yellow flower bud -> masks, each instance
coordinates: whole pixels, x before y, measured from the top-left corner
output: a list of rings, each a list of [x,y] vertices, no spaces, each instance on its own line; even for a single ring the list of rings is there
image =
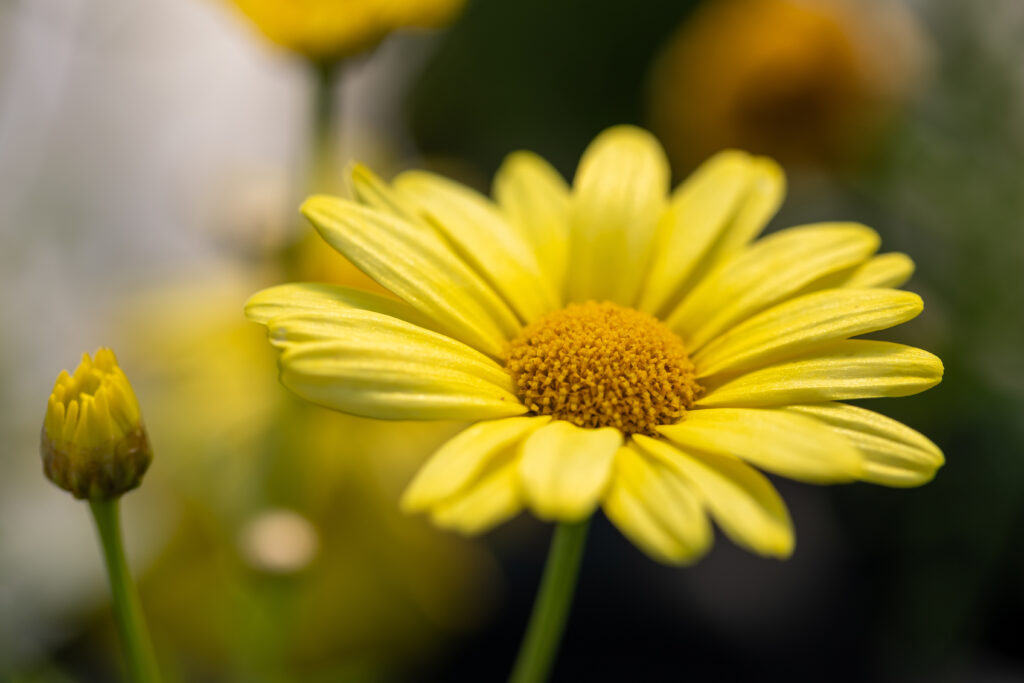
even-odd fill
[[[100,500],[114,498],[138,486],[152,459],[152,454],[136,396],[111,349],[99,348],[92,359],[86,352],[72,376],[62,370],[49,397],[41,441],[41,453],[45,473],[52,482],[81,499]]]

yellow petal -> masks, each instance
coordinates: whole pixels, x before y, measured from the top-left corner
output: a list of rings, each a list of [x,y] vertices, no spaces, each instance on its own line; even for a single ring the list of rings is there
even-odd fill
[[[630,540],[656,560],[670,564],[690,564],[706,553],[712,543],[713,535],[703,507],[691,484],[672,469],[647,457],[633,446],[619,448],[615,459],[613,476],[602,504],[605,514]]]
[[[399,359],[404,357],[415,358],[417,362],[434,364],[460,370],[484,379],[509,392],[514,392],[514,385],[508,373],[491,358],[452,338],[382,314],[358,309],[344,309],[328,313],[302,313],[277,317],[268,322],[268,335],[272,343],[280,348],[287,348],[297,344],[323,342],[337,342],[352,356],[362,348],[372,348],[378,354],[388,353]]]
[[[879,242],[878,234],[863,225],[834,223],[811,225],[788,229],[772,234],[731,258],[710,274],[690,292],[679,307],[669,316],[668,325],[682,336],[691,352],[696,352],[706,343],[738,323],[772,305],[825,281],[828,277],[852,268],[866,259],[877,249]]]
[[[416,309],[436,322],[439,328],[475,348],[496,357],[501,355],[506,340],[515,336],[521,327],[515,315],[490,287],[436,235],[431,235],[408,221],[338,198],[315,196],[304,202],[302,210],[326,240],[368,275]]]
[[[728,231],[724,233],[707,258],[706,263],[710,267],[740,251],[759,235],[778,210],[784,199],[786,188],[786,179],[782,168],[772,159],[765,157],[754,157],[753,162],[752,175],[747,192]]]
[[[426,223],[420,215],[414,203],[397,191],[362,164],[353,164],[349,176],[350,187],[352,194],[358,202],[372,208],[396,215],[411,223],[426,226]]]
[[[550,417],[517,417],[480,422],[466,429],[444,444],[418,472],[404,494],[401,503],[404,510],[411,512],[425,510],[461,492],[478,479],[489,463],[504,457],[508,459],[524,437],[548,422]]]
[[[943,372],[942,363],[936,356],[917,348],[886,342],[859,340],[849,340],[828,345],[806,355],[751,372],[717,386],[708,383],[709,392],[696,403],[704,407],[727,406],[748,407],[781,405],[890,396],[906,396],[926,390],[940,382]]]
[[[563,296],[569,256],[569,188],[562,176],[542,158],[530,152],[516,152],[506,158],[494,178],[493,193],[506,218],[529,240],[538,259],[543,273],[560,300]]]
[[[848,279],[840,286],[864,288],[889,287],[893,288],[900,287],[908,281],[914,272],[915,264],[907,254],[895,252],[878,255],[867,261],[851,273]]]
[[[693,357],[700,378],[723,372],[736,372],[760,367],[777,360],[798,354],[824,342],[836,341],[897,325],[918,316],[924,306],[920,297],[913,293],[888,289],[829,289],[788,300],[752,317],[706,345]]]
[[[641,282],[651,256],[656,227],[665,205],[669,179],[668,163],[660,144],[649,132],[630,126],[619,126],[604,131],[591,144],[583,155],[575,177],[572,200],[570,263],[568,293],[570,301],[606,300],[632,306],[637,298]]]
[[[434,349],[432,357],[420,357],[425,348],[413,342],[406,346],[399,342],[382,345],[361,338],[328,342],[297,344],[285,350],[280,357],[281,383],[306,400],[350,414],[381,419],[442,420],[474,420],[513,416],[525,413],[527,409],[506,389],[457,367],[457,357],[439,363],[442,351]]]
[[[660,433],[687,453],[697,452],[737,457],[761,469],[797,480],[815,483],[851,482],[862,474],[862,456],[850,443],[812,419],[777,410],[766,409],[720,408],[688,411],[683,421],[677,424],[658,427]]]
[[[397,190],[412,201],[455,248],[458,253],[509,303],[523,321],[530,321],[558,306],[558,299],[547,281],[542,277],[540,267],[531,245],[518,229],[509,224],[491,201],[467,187],[437,175],[422,171],[407,171],[396,178],[394,183]]]
[[[431,518],[438,526],[470,535],[483,532],[516,515],[522,508],[522,502],[518,480],[519,476],[515,461],[508,461],[487,473],[465,490],[431,509]]]
[[[245,314],[250,320],[265,325],[275,317],[300,313],[308,313],[328,316],[354,308],[380,313],[425,327],[431,326],[430,320],[404,302],[354,288],[320,283],[290,283],[264,289],[251,297],[245,305]]]
[[[563,421],[556,421],[544,426],[529,436],[523,443],[519,471],[525,499],[537,516],[544,520],[579,521],[589,516],[596,507],[610,477],[615,453],[624,440],[621,432],[612,428],[584,429]]]
[[[865,481],[895,487],[909,487],[922,485],[933,478],[937,469],[943,465],[944,458],[940,449],[923,435],[895,420],[866,409],[838,403],[827,403],[814,405],[792,406],[786,410],[817,419],[848,440],[861,451],[865,459],[864,472],[860,478]]]
[[[736,543],[762,555],[785,558],[791,555],[794,545],[794,537],[791,519],[784,503],[772,484],[759,472],[733,457],[685,452],[663,440],[637,435],[633,440],[643,451],[676,471],[689,481],[724,533]]]
[[[641,309],[654,314],[666,314],[700,274],[705,272],[717,261],[733,254],[759,233],[777,209],[782,199],[784,179],[781,169],[771,160],[752,157],[744,152],[730,150],[717,154],[695,171],[674,193],[659,226],[657,244],[639,305]]]

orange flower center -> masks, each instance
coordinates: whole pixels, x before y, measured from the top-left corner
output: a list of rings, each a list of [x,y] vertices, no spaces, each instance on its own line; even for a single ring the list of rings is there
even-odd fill
[[[614,427],[626,434],[656,435],[654,427],[679,421],[703,391],[695,378],[693,365],[680,338],[654,316],[608,302],[586,302],[547,314],[525,328],[509,346],[506,368],[515,382],[518,396],[531,411],[588,428]]]

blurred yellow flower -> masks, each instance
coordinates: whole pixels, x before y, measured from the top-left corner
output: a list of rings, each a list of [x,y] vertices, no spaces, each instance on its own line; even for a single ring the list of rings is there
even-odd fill
[[[41,442],[41,452],[45,473],[52,482],[81,499],[102,500],[114,498],[138,486],[152,459],[152,454],[134,391],[110,349],[100,348],[92,358],[86,352],[73,374],[61,371],[48,401]]]
[[[924,35],[911,14],[897,3],[880,0],[724,0],[706,3],[680,28],[656,64],[652,80],[651,126],[664,142],[672,162],[687,169],[716,151],[736,147],[773,156],[784,163],[839,164],[856,160],[901,104],[905,103],[921,79],[925,50]]]
[[[137,370],[134,381],[147,398],[147,423],[159,434],[164,465],[146,502],[174,521],[176,531],[141,585],[148,607],[169,647],[200,668],[182,673],[185,680],[217,670],[223,678],[248,680],[251,669],[237,670],[240,651],[247,666],[273,668],[361,662],[377,673],[409,664],[410,659],[432,651],[448,633],[472,627],[489,611],[496,568],[488,552],[400,514],[392,502],[422,459],[454,432],[448,424],[414,424],[402,429],[329,411],[298,401],[279,386],[271,370],[275,361],[261,331],[238,315],[244,300],[268,275],[219,265],[135,294],[122,304],[114,328]],[[196,622],[193,605],[204,604],[204,620]]]
[[[909,276],[912,263],[903,255],[874,256],[880,239],[872,229],[854,223],[823,223],[791,228],[754,241],[782,200],[784,180],[775,162],[736,151],[720,153],[669,196],[669,166],[660,144],[645,130],[623,126],[604,131],[583,154],[572,189],[543,159],[523,151],[510,156],[495,177],[496,203],[450,180],[417,170],[400,174],[390,187],[359,166],[352,175],[357,202],[323,196],[309,198],[302,209],[327,241],[402,301],[340,286],[290,283],[261,291],[248,302],[247,315],[268,328],[271,343],[280,350],[281,382],[302,397],[337,410],[374,418],[414,420],[458,419],[477,422],[442,446],[418,473],[402,500],[407,511],[427,511],[437,524],[469,533],[484,531],[528,508],[541,519],[573,522],[587,518],[598,506],[638,546],[665,563],[690,563],[707,551],[712,541],[709,513],[731,539],[759,554],[786,557],[794,546],[793,529],[785,505],[761,469],[798,480],[821,483],[859,480],[909,487],[929,481],[944,458],[924,436],[882,415],[835,401],[915,394],[941,381],[940,359],[918,348],[852,337],[901,324],[923,310],[919,296],[894,289]]]
[[[319,62],[328,62],[358,53],[373,47],[393,30],[405,27],[436,27],[447,23],[462,7],[464,0],[231,0],[268,39],[280,46]]]

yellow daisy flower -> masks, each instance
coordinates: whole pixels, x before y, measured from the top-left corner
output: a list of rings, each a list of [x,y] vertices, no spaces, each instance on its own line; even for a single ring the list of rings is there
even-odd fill
[[[889,342],[851,338],[911,320],[923,309],[919,296],[895,289],[910,276],[913,264],[904,254],[875,255],[880,239],[872,229],[853,223],[823,223],[790,228],[754,241],[780,204],[785,186],[781,169],[770,160],[731,150],[713,157],[670,195],[668,163],[658,142],[645,130],[623,125],[603,132],[584,153],[571,188],[549,164],[529,152],[510,155],[494,179],[494,201],[450,180],[420,171],[404,172],[389,185],[357,165],[351,178],[355,201],[315,195],[302,208],[323,238],[397,298],[324,284],[287,284],[261,291],[247,304],[247,316],[268,327],[271,342],[280,350],[281,382],[300,396],[330,408],[371,418],[475,421],[427,461],[403,496],[406,510],[426,512],[439,525],[467,533],[482,532],[527,509],[542,519],[572,522],[587,519],[598,507],[636,544],[660,562],[688,564],[706,552],[713,541],[709,517],[735,542],[759,554],[786,558],[794,547],[793,528],[783,500],[760,470],[818,484],[859,480],[892,486],[916,486],[931,479],[944,457],[930,440],[893,419],[837,401],[914,394],[940,382],[943,364],[929,352]]]

